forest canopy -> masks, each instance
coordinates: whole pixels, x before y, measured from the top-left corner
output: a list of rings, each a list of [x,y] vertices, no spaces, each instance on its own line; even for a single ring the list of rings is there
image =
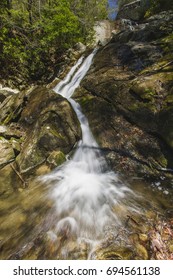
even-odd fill
[[[13,74],[14,70],[19,72],[26,71],[25,75],[30,79],[38,79],[44,75],[47,71],[47,68],[50,63],[61,61],[61,57],[65,51],[76,43],[80,41],[84,43],[88,42],[92,36],[92,32],[95,21],[106,18],[107,14],[107,0],[96,1],[96,0],[43,0],[1,0],[0,5],[0,64],[2,75],[2,77]]]

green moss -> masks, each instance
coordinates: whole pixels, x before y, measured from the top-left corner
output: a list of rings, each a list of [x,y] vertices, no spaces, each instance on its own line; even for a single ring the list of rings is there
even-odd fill
[[[161,155],[158,159],[157,157],[157,160],[161,166],[166,168],[168,163],[166,158],[162,155],[162,157]]]
[[[60,139],[65,140],[65,137],[55,129],[54,128],[50,128],[50,130],[49,130],[52,135],[58,138],[62,138]]]
[[[152,87],[147,87],[147,85],[145,83],[137,82],[135,83],[134,83],[130,89],[132,93],[133,93],[138,96],[145,101],[153,101],[155,94],[155,92]]]
[[[165,101],[167,102],[165,103],[172,104],[173,102],[173,94],[169,95],[168,95]]]
[[[85,105],[93,99],[94,99],[94,97],[90,95],[86,95],[79,98],[81,99],[79,101],[81,106],[84,106]]]
[[[5,119],[3,122],[3,126],[4,125],[8,124],[11,120],[13,116],[13,112],[9,113],[9,114]]]
[[[55,167],[60,165],[64,163],[66,160],[66,158],[63,152],[59,151],[55,151],[51,153],[47,159],[48,163],[53,164]]]
[[[139,112],[143,109],[148,109],[148,111],[151,111],[154,115],[157,111],[156,107],[154,103],[149,103],[137,102],[135,103],[134,103],[129,106],[128,107],[129,110],[133,112]]]

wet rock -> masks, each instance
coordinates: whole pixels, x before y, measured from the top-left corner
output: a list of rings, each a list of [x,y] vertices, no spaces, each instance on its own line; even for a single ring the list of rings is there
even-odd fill
[[[146,260],[149,258],[148,253],[146,249],[143,245],[139,244],[136,244],[136,253],[139,259]]]
[[[111,245],[104,248],[104,247],[102,248],[101,246],[95,249],[93,253],[92,251],[91,258],[91,259],[100,260],[128,260],[133,259],[133,250],[130,248],[122,246]]]
[[[21,130],[19,130],[14,127],[9,127],[5,125],[0,125],[0,136],[5,137],[3,138],[10,139],[14,138],[18,139],[22,137],[22,133],[19,131]]]
[[[26,219],[26,215],[19,210],[17,211],[16,211],[12,213],[11,213],[7,216],[2,219],[1,220],[1,230],[4,231],[9,230],[12,226],[13,230],[17,229],[22,226],[21,225],[25,223]]]
[[[148,240],[148,236],[145,234],[141,234],[143,233],[139,234],[139,237],[140,241],[145,242]]]
[[[23,152],[19,156],[17,160],[19,165],[22,172],[26,172],[30,167],[32,168],[39,165],[47,159],[52,152],[58,149],[59,150],[67,154],[72,149],[76,142],[80,137],[80,129],[78,121],[76,116],[72,109],[70,104],[63,98],[54,93],[53,91],[42,88],[38,88],[31,93],[27,106],[23,111],[21,116],[20,123],[27,128],[26,139],[23,145]],[[37,118],[39,114],[41,117]]]
[[[19,177],[15,172],[9,163],[8,165],[7,165],[1,169],[0,170],[0,197],[2,198],[7,197],[12,194],[15,193],[17,193],[18,189],[21,188],[23,189],[23,183]],[[2,201],[1,204],[2,206]],[[12,204],[11,201],[10,203]],[[15,202],[15,199],[14,200]]]
[[[75,114],[71,106],[68,101],[51,90],[43,87],[34,87],[29,90],[21,92],[12,97],[8,100],[3,102],[1,106],[2,113],[1,116],[1,123],[3,124],[0,128],[0,132],[3,136],[8,138],[13,137],[19,138],[21,145],[21,149],[13,139],[12,144],[17,156],[18,155],[16,161],[20,172],[24,174],[46,162],[51,153],[57,150],[65,154],[69,153],[75,144],[79,139],[81,133],[79,123]],[[59,163],[62,163],[62,159],[59,153]],[[58,155],[55,155],[57,165],[58,163]]]
[[[143,17],[146,10],[147,6],[144,5],[146,4],[142,4],[140,0],[135,0],[137,1],[131,1],[131,2],[126,4],[122,6],[118,12],[117,17],[117,19],[122,18],[134,20],[139,20]]]
[[[136,26],[134,30],[125,30],[115,34],[110,42],[106,46],[101,48],[96,55],[92,66],[76,93],[76,99],[81,105],[84,112],[88,118],[93,133],[104,152],[109,162],[113,168],[121,173],[140,176],[157,176],[167,170],[173,170],[172,152],[173,144],[172,115],[173,117],[172,100],[173,89],[172,64],[173,57],[172,54],[173,36],[169,26],[172,25],[173,12],[162,13],[157,17],[148,19],[143,23]],[[171,176],[167,172],[165,176]]]
[[[82,53],[86,51],[86,47],[83,43],[79,42],[74,46],[74,49],[80,53]]]
[[[0,140],[0,168],[4,167],[6,165],[11,162],[15,159],[15,154],[12,146],[9,141],[8,141],[5,139],[1,137]]]
[[[49,163],[55,167],[56,167],[62,164],[66,161],[65,155],[60,151],[53,151],[49,156],[47,159],[48,164]]]
[[[5,90],[0,89],[0,103],[2,103],[6,98],[11,96],[12,94],[13,93]]]

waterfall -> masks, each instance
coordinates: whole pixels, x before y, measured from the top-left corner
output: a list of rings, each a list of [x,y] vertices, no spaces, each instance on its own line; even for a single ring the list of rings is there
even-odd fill
[[[72,96],[75,90],[78,86],[90,67],[94,56],[96,52],[96,50],[84,60],[79,58],[79,60],[69,73],[66,78],[55,87],[55,92],[68,99],[77,115],[81,126],[82,134],[82,138],[72,158],[64,164],[48,175],[44,176],[44,181],[53,185],[53,191],[50,193],[52,198],[55,203],[55,207],[58,219],[55,231],[57,235],[64,230],[68,231],[69,235],[75,235],[79,237],[94,239],[102,238],[105,227],[112,224],[120,225],[120,220],[117,213],[114,210],[124,199],[127,195],[133,192],[119,180],[118,176],[114,172],[110,171],[104,158],[99,149],[99,147],[94,138],[90,129],[87,118],[85,116],[82,112],[80,105],[73,100]]]

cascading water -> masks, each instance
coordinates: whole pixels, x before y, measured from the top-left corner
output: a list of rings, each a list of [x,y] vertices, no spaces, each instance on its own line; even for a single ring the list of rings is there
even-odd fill
[[[117,225],[121,223],[114,209],[123,201],[127,194],[129,195],[133,193],[128,187],[121,183],[116,174],[108,170],[107,164],[104,158],[100,152],[99,147],[94,138],[89,127],[88,121],[82,112],[79,104],[74,101],[71,97],[90,67],[91,63],[96,51],[95,51],[87,57],[85,61],[81,58],[63,81],[58,84],[54,89],[57,94],[59,94],[68,99],[76,113],[81,125],[82,135],[82,139],[78,144],[78,146],[72,158],[52,173],[48,175],[44,176],[44,180],[47,184],[48,180],[53,186],[53,190],[51,196],[55,202],[55,206],[58,220],[55,230],[57,235],[64,230],[70,235],[87,238],[94,240],[102,238],[105,227],[112,224]],[[77,69],[80,64],[80,67],[77,71]]]

